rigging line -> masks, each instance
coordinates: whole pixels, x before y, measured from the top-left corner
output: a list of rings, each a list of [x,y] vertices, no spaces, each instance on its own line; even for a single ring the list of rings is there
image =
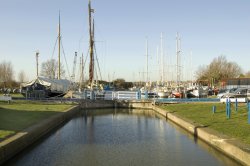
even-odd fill
[[[83,52],[81,58],[80,56],[80,60],[79,75],[79,88],[82,88],[82,86],[84,83],[84,65],[83,67],[84,63],[84,61]]]
[[[56,46],[58,39],[58,37],[57,37],[55,42],[52,54],[51,58],[52,60],[55,52]]]
[[[84,72],[84,68],[85,68],[88,57],[88,56],[90,49],[89,47],[87,54],[86,53],[87,57],[86,55],[85,60],[83,60],[83,65],[82,63],[83,67],[81,68],[83,68],[83,72]],[[84,78],[83,77],[83,79],[84,79]],[[80,79],[80,81],[81,81],[81,80]]]
[[[79,77],[79,78],[81,81],[81,69],[83,66],[82,62],[82,58],[81,57],[83,56],[80,56],[79,67],[77,70],[76,75],[78,79],[78,75]],[[80,82],[80,81],[79,81],[79,82]]]
[[[81,36],[80,40],[79,38],[78,47],[78,52],[80,52],[80,47],[83,47],[81,46],[84,41],[85,43],[84,38],[84,36]]]
[[[66,65],[67,70],[69,78],[70,78],[70,74],[67,62],[64,50],[64,48],[62,43],[62,39],[61,38],[61,43],[63,52],[64,58]]]
[[[95,45],[94,43],[94,48],[96,57],[97,63],[98,68],[101,80],[102,80],[102,76],[101,73],[98,59]]]
[[[88,57],[89,56],[86,56],[85,59],[83,66],[83,71],[84,69],[85,68]],[[87,54],[86,55],[88,55],[90,50],[90,49],[89,47]]]
[[[96,74],[95,72],[96,76],[96,85],[98,81],[98,74],[95,66],[95,70]]]

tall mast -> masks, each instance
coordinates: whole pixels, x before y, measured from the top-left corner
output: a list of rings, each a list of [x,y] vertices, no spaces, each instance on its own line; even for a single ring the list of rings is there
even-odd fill
[[[60,22],[60,10],[59,12],[59,19],[58,34],[58,79],[60,79],[61,73],[60,57],[60,53],[61,49],[60,51],[61,45],[61,37]]]
[[[92,89],[93,78],[94,76],[94,57],[93,52],[94,52],[93,48],[94,44],[93,38],[92,25],[92,20],[91,13],[95,11],[91,8],[91,0],[89,0],[88,8],[89,10],[89,35],[90,51],[90,57],[89,72],[89,83]]]
[[[163,33],[161,33],[161,81],[162,85],[164,81],[164,57],[163,44]]]
[[[84,71],[83,73],[84,65],[84,61],[83,52],[82,55],[80,58],[80,74],[79,87],[79,91],[81,91],[84,78]]]
[[[193,63],[192,62],[193,54],[191,50],[190,55],[190,64],[191,70],[190,68],[191,72],[189,73],[191,73],[190,78],[191,82],[193,82]]]
[[[177,59],[176,67],[177,77],[176,82],[177,86],[179,86],[180,80],[181,71],[180,60],[180,52],[181,54],[180,42],[181,40],[177,31],[176,40],[176,61]]]
[[[149,82],[148,73],[148,40],[146,37],[146,82]]]
[[[160,64],[159,51],[159,46],[157,46],[156,49],[157,60],[157,64],[159,67],[159,72],[158,75],[159,73],[159,78],[161,78],[161,69]]]
[[[74,60],[73,63],[73,67],[72,71],[71,80],[73,82],[75,82],[75,71],[77,60],[77,52],[75,52]]]

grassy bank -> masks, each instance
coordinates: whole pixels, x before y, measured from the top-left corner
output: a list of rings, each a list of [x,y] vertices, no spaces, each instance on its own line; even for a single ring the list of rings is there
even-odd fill
[[[176,104],[161,106],[163,108],[183,118],[193,122],[194,123],[200,124],[208,127],[219,132],[219,133],[227,135],[233,138],[235,138],[241,140],[241,141],[250,145],[250,124],[248,124],[248,116],[247,111],[246,104],[240,104],[238,108],[238,112],[235,111],[235,107],[233,104],[231,107],[231,118],[227,120],[226,113],[226,105],[221,103],[188,103],[190,104],[184,103],[186,104]],[[215,104],[216,108],[216,112],[214,115],[212,112],[212,108]]]
[[[22,94],[18,93],[10,93],[12,94],[8,94],[13,98],[24,98],[24,96]],[[3,96],[5,94],[1,93],[0,92],[0,96]]]
[[[56,114],[61,113],[73,106],[71,104],[51,103],[42,102],[20,101],[13,101],[9,104],[6,102],[0,102],[0,141],[7,137],[33,125],[44,119],[48,118],[48,117]]]

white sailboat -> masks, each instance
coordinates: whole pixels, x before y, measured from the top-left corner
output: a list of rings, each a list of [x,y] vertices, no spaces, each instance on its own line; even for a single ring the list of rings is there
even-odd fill
[[[160,78],[161,81],[157,84],[156,91],[158,97],[161,98],[168,98],[170,94],[166,86],[165,86],[164,67],[164,57],[163,42],[163,33],[161,33],[161,37],[160,52],[161,58],[159,66],[160,68],[160,76],[161,80]],[[158,50],[157,53],[158,54]],[[158,55],[156,56],[158,57]]]

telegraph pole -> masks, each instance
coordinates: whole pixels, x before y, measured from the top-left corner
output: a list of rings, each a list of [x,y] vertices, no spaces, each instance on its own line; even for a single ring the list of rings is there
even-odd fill
[[[39,62],[38,64],[39,51],[37,49],[36,54],[36,65],[37,77],[38,79],[38,72]]]

